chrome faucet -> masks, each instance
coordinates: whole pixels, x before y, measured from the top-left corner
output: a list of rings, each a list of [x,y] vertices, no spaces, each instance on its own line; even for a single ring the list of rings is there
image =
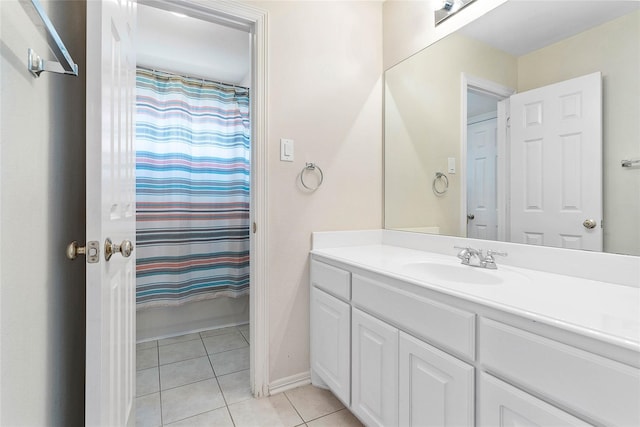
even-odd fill
[[[497,269],[494,256],[496,255],[503,256],[507,256],[507,252],[502,252],[491,250],[487,250],[486,256],[484,255],[482,249],[478,250],[470,247],[461,247],[455,246],[456,249],[461,249],[457,256],[461,260],[461,264],[476,267],[491,269]]]

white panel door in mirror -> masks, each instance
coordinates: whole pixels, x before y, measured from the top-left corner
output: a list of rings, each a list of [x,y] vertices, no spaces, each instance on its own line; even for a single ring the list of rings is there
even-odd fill
[[[511,213],[510,220],[510,234],[512,242],[598,251],[602,250],[602,227],[587,228],[583,224],[588,218],[599,225],[602,217],[602,92],[601,73],[594,73],[589,75],[524,92],[511,97],[510,186]]]

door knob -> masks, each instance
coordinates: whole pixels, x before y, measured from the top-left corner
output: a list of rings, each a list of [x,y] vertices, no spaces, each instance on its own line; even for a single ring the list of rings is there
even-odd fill
[[[592,229],[596,227],[596,221],[592,219],[587,219],[583,222],[583,226],[588,229]]]
[[[473,214],[467,214],[467,219],[469,220],[473,220],[475,219],[475,215]]]
[[[121,244],[117,244],[112,242],[110,238],[105,239],[105,258],[108,262],[112,256],[112,255],[119,252],[122,256],[126,258],[130,256],[134,248],[132,242],[128,240],[123,240]]]
[[[93,241],[87,242],[86,246],[80,246],[77,241],[72,241],[67,247],[66,251],[66,255],[69,260],[74,260],[80,255],[87,255],[87,263],[97,263],[99,260],[99,245],[97,241]]]

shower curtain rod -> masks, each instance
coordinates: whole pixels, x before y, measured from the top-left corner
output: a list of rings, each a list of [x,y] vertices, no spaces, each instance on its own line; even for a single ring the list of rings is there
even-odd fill
[[[175,72],[170,71],[162,70],[152,67],[148,67],[140,65],[137,65],[137,68],[147,71],[165,74],[171,76],[175,76],[203,83],[204,84],[215,84],[234,88],[235,89],[243,89],[249,91],[250,88],[234,84],[227,83],[199,77],[190,76]]]

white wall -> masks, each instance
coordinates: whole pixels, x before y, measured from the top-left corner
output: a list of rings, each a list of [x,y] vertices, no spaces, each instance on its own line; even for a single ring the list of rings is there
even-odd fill
[[[64,256],[66,244],[75,239],[84,243],[84,155],[85,79],[84,75],[85,3],[77,1],[43,2],[74,60],[80,65],[81,78],[45,73],[37,80],[26,71],[27,48],[31,47],[50,60],[47,47],[17,0],[0,1],[1,118],[0,155],[1,210],[0,215],[2,266],[0,274],[1,363],[0,370],[1,408],[0,426],[82,425],[84,420],[84,261],[69,262]]]
[[[375,1],[311,1],[307,2],[265,1],[251,3],[269,11],[269,29],[268,111],[269,171],[268,195],[269,213],[269,273],[268,284],[270,328],[270,383],[309,371],[309,254],[312,231],[381,228],[382,151],[381,147],[382,93],[382,3]],[[314,194],[302,190],[298,175],[307,161],[317,163],[324,171],[324,183]],[[295,139],[295,162],[279,162],[279,141],[281,137]]]

